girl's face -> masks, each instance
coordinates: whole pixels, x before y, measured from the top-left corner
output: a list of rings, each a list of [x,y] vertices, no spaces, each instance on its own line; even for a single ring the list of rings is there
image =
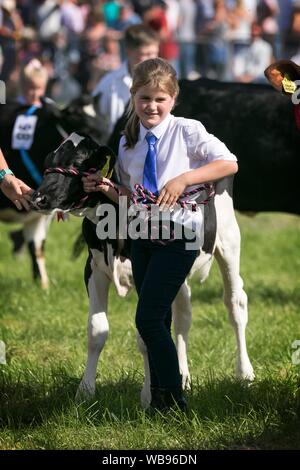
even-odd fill
[[[148,86],[146,86],[138,89],[138,90],[134,96],[134,103],[135,111],[140,120],[145,127],[149,129],[161,123],[164,119],[171,111],[175,103],[175,99],[167,93],[157,88],[153,88]]]

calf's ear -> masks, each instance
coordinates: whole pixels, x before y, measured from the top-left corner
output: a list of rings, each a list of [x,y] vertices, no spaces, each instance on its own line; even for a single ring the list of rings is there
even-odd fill
[[[84,166],[89,166],[89,168],[95,168],[101,172],[102,177],[110,178],[113,172],[114,167],[116,158],[114,154],[109,147],[105,146],[100,146],[98,150],[93,151],[91,156],[85,163],[87,164]]]

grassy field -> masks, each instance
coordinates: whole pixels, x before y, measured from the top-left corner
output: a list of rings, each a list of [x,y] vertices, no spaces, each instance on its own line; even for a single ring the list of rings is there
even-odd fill
[[[97,391],[96,400],[89,404],[75,404],[74,398],[84,367],[86,355],[86,329],[88,302],[83,281],[84,254],[75,261],[71,261],[71,247],[80,227],[80,220],[74,219],[67,223],[52,224],[47,242],[47,264],[52,286],[47,294],[31,281],[29,259],[26,253],[21,259],[13,259],[7,234],[13,227],[0,224],[0,340],[5,341],[7,364],[0,365],[0,449],[289,449],[300,449],[300,365],[292,365],[292,342],[300,337],[300,218],[279,214],[261,214],[253,218],[238,215],[242,234],[242,251],[241,270],[249,300],[248,351],[257,377],[252,386],[247,387],[234,379],[235,351],[235,340],[222,300],[222,284],[216,264],[207,282],[201,286],[196,276],[192,281],[193,305],[193,323],[190,337],[189,360],[193,384],[188,396],[190,411],[187,417],[175,412],[167,418],[162,416],[148,417],[139,407],[139,393],[142,382],[142,360],[136,348],[134,321],[136,295],[132,291],[126,299],[119,299],[112,288],[110,294],[110,335],[98,368]]]

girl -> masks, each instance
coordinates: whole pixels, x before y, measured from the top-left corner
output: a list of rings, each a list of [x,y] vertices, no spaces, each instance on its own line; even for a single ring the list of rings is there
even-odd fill
[[[147,60],[138,64],[134,70],[131,92],[131,110],[125,130],[120,142],[117,169],[122,194],[130,195],[138,182],[157,195],[156,205],[162,210],[172,209],[183,192],[191,190],[193,186],[213,181],[235,173],[237,169],[236,157],[216,138],[208,133],[200,122],[171,115],[179,89],[175,70],[162,58]],[[184,410],[187,406],[183,396],[176,348],[171,336],[171,305],[199,253],[199,249],[188,249],[184,237],[165,244],[153,243],[153,240],[142,238],[132,239],[131,248],[131,256],[133,275],[139,299],[136,314],[136,324],[138,331],[147,347],[150,368],[152,401],[150,406],[154,409],[166,410],[175,405]],[[94,175],[83,179],[85,191],[104,191],[115,203],[118,199],[116,191],[105,184],[107,180]],[[176,217],[176,211],[172,211],[172,219],[184,225],[192,220],[195,233],[201,230],[203,223],[202,211],[184,211],[180,210],[181,218]],[[197,194],[188,199],[197,199]]]

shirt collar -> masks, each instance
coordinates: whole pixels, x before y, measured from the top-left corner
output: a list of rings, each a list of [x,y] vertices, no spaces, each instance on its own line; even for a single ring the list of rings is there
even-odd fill
[[[155,126],[150,129],[145,128],[141,122],[140,123],[140,141],[143,141],[148,133],[150,132],[158,139],[163,135],[167,128],[169,124],[169,123],[173,117],[171,114],[168,114],[162,122],[156,126]]]

